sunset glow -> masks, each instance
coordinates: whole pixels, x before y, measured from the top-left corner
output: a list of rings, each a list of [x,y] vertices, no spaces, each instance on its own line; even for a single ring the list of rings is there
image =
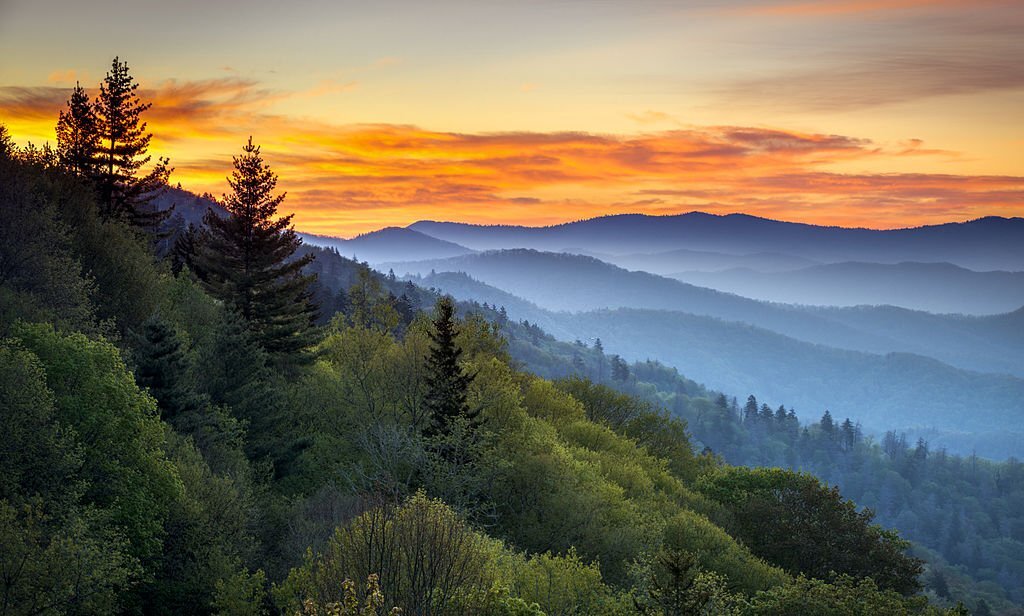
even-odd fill
[[[496,3],[423,5],[392,2],[384,11],[309,2],[284,19],[270,3],[255,3],[248,14],[235,15],[197,3],[137,3],[138,31],[112,47],[90,35],[90,18],[78,4],[60,7],[69,16],[56,34],[82,43],[82,53],[21,53],[39,33],[23,26],[60,3],[5,2],[0,8],[0,54],[21,60],[0,66],[0,117],[19,144],[53,142],[56,117],[76,80],[93,88],[115,54],[128,61],[151,108],[145,117],[154,136],[151,154],[171,157],[173,182],[195,192],[223,193],[232,157],[251,134],[276,172],[301,230],[344,236],[425,219],[540,225],[613,213],[744,212],[764,217],[821,224],[887,228],[1024,213],[1024,45],[1024,8],[1012,2],[734,2],[719,5],[639,3],[633,11],[588,3],[528,4],[513,9]],[[157,52],[164,39],[174,60]]]

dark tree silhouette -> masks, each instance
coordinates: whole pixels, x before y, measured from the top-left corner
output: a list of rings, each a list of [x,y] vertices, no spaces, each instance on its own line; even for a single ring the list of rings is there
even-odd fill
[[[149,204],[166,186],[170,171],[168,158],[160,158],[148,173],[142,174],[143,169],[152,159],[147,153],[152,134],[146,132],[147,124],[141,120],[141,114],[150,108],[150,104],[141,102],[136,93],[138,86],[130,75],[127,64],[115,57],[111,68],[100,87],[100,93],[93,106],[99,135],[98,153],[94,178],[102,213],[106,218],[121,218],[139,227],[153,231],[170,215],[170,210],[158,210]]]
[[[291,226],[292,215],[274,219],[285,194],[273,195],[278,178],[263,160],[259,149],[250,138],[241,156],[234,157],[234,170],[228,181],[233,193],[224,196],[223,204],[229,215],[222,218],[209,209],[204,219],[208,229],[194,258],[197,274],[211,294],[224,301],[242,316],[256,340],[276,361],[291,361],[308,357],[303,351],[314,342],[316,312],[310,287],[316,276],[303,274],[302,269],[314,259],[312,254],[292,258],[302,242]]]
[[[77,83],[67,104],[67,109],[60,112],[56,129],[58,163],[66,170],[78,176],[93,179],[95,175],[99,143],[97,116],[87,94],[81,85]]]

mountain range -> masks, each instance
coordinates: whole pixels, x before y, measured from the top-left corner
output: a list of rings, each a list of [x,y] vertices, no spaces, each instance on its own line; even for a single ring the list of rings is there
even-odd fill
[[[625,308],[572,313],[550,311],[461,273],[435,273],[415,280],[418,284],[452,294],[456,298],[503,306],[511,318],[529,321],[565,340],[579,339],[590,345],[599,338],[608,354],[616,353],[632,361],[656,359],[713,388],[743,396],[753,391],[773,405],[795,406],[803,419],[812,419],[829,409],[836,416],[850,416],[877,433],[892,429],[904,430],[913,435],[927,435],[934,445],[996,458],[1024,455],[1020,400],[1024,400],[1024,379],[1007,375],[987,374],[953,367],[930,357],[908,352],[872,353],[842,349],[811,343],[750,324],[675,311]],[[1024,331],[1024,309],[1000,325]]]
[[[880,263],[921,262],[947,262],[975,270],[1024,270],[1024,218],[987,217],[971,221],[893,230],[829,227],[771,220],[742,214],[718,215],[692,211],[686,214],[659,216],[636,214],[609,216],[545,227],[487,226],[447,222],[421,221],[408,226],[413,230],[475,250],[530,248],[547,251],[601,253],[616,255],[649,254],[683,249],[739,255],[778,253],[824,263],[859,261]]]
[[[787,271],[758,271],[752,268],[739,268],[713,272],[703,271],[690,271],[671,274],[672,278],[695,285],[737,294],[747,297],[777,302],[813,305],[847,306],[884,304],[938,313],[995,314],[1012,311],[1024,305],[1024,272],[987,271],[978,272],[947,263],[915,263],[907,262],[895,264],[845,262],[819,265]]]

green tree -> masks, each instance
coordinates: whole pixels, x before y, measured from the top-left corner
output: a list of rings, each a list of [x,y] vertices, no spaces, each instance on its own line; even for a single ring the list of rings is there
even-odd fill
[[[823,485],[812,475],[777,469],[730,467],[701,479],[701,489],[707,495],[726,506],[729,513],[723,524],[726,530],[745,543],[754,554],[790,572],[827,580],[840,573],[859,579],[871,577],[880,587],[909,595],[920,590],[921,561],[906,554],[909,543],[893,532],[871,524],[874,514],[869,508],[859,511],[851,501],[844,499],[837,488]]]
[[[136,380],[139,385],[147,388],[156,400],[161,411],[162,418],[172,423],[177,419],[199,410],[205,402],[195,389],[189,378],[189,367],[182,341],[172,325],[155,313],[144,325],[136,350]]]
[[[138,389],[115,347],[106,342],[90,340],[81,334],[59,334],[51,326],[19,324],[14,327],[14,336],[38,357],[45,370],[47,386],[54,394],[57,421],[74,430],[81,440],[83,463],[80,476],[85,483],[84,502],[108,511],[112,522],[123,529],[130,544],[131,553],[145,562],[159,554],[162,547],[165,521],[172,503],[181,496],[181,483],[164,451],[165,437],[164,427],[159,420],[153,399]]]
[[[315,605],[323,606],[344,600],[350,593],[340,582],[344,580],[365,580],[375,575],[385,596],[402,608],[404,613],[427,616],[452,613],[452,607],[464,594],[491,588],[497,580],[494,564],[502,549],[501,543],[474,530],[448,506],[419,492],[399,507],[385,506],[374,507],[336,530],[323,551],[315,556],[310,550],[303,566],[292,570],[287,579],[276,591],[276,598],[282,609],[295,613],[308,599]],[[357,589],[359,597],[373,592],[373,585]],[[480,613],[472,610],[458,613]]]
[[[120,218],[138,227],[153,231],[170,215],[170,210],[161,211],[151,206],[151,202],[166,186],[171,169],[167,158],[160,158],[147,173],[143,169],[152,159],[147,153],[152,136],[141,116],[151,105],[141,101],[136,93],[138,86],[130,75],[128,65],[115,56],[111,68],[100,87],[100,92],[94,104],[99,140],[95,181],[101,212],[106,218]]]
[[[224,197],[224,206],[229,216],[221,217],[209,210],[204,220],[209,230],[196,258],[197,273],[210,293],[238,311],[261,346],[275,359],[285,363],[306,358],[304,351],[314,342],[316,309],[311,302],[310,284],[316,278],[302,274],[302,268],[312,261],[313,255],[291,258],[302,243],[291,226],[292,214],[274,220],[285,194],[274,195],[277,179],[250,138],[241,155],[234,157],[234,171],[228,181],[233,193]]]
[[[461,428],[467,432],[465,436],[471,438],[479,422],[480,409],[471,409],[468,403],[468,389],[476,375],[467,374],[459,362],[463,351],[456,342],[458,332],[455,321],[455,307],[451,297],[441,297],[436,304],[433,328],[428,334],[432,343],[427,362],[428,371],[425,403],[430,415],[430,421],[426,429],[427,436],[436,439],[443,439]],[[459,455],[453,450],[454,444],[448,443],[441,452],[443,457],[452,461]]]

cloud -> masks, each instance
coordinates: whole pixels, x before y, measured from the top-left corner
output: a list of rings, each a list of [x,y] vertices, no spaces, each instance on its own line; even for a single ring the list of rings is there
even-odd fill
[[[1007,4],[996,0],[819,0],[815,1],[780,3],[756,3],[729,10],[738,14],[790,17],[830,17],[891,12],[926,11],[942,9],[976,8],[982,5]]]
[[[887,146],[856,136],[802,132],[769,127],[709,126],[623,134],[572,132],[521,132],[467,133],[436,131],[410,125],[378,124],[338,125],[275,114],[275,103],[296,94],[267,90],[255,81],[227,78],[200,81],[165,81],[139,93],[154,105],[144,116],[154,134],[153,154],[170,155],[176,169],[174,180],[197,192],[223,193],[232,156],[252,133],[288,195],[285,207],[296,212],[296,225],[303,230],[346,235],[423,218],[544,224],[604,214],[634,212],[668,213],[701,210],[717,213],[742,212],[784,219],[833,224],[891,227],[970,218],[991,214],[1016,215],[1024,214],[1024,177],[926,174],[839,174],[829,167],[838,162],[877,167],[893,156],[948,157],[952,154],[914,139]],[[53,123],[71,90],[50,86],[35,88],[0,88],[0,117],[17,119],[16,128],[34,123],[52,137]]]
[[[883,56],[865,58],[812,69],[794,71],[768,77],[734,83],[720,92],[724,96],[769,103],[788,108],[821,111],[836,111],[905,102],[932,97],[1024,88],[1024,64],[1016,59],[1024,56],[1024,42],[1001,46],[995,44],[983,49],[957,46],[944,50],[923,51],[918,49],[890,50]]]
[[[647,110],[641,113],[627,113],[626,116],[630,119],[642,125],[660,124],[667,123],[673,123],[678,124],[678,121],[667,113],[651,110]]]
[[[789,110],[845,111],[944,96],[1024,89],[1024,36],[1024,14],[1019,3],[1006,0],[885,0],[841,0],[835,2],[747,3],[729,10],[754,24],[772,23],[782,28],[799,28],[798,42],[778,42],[777,68],[765,67],[755,79],[743,76],[712,87],[722,99],[735,105],[770,106]],[[829,36],[814,35],[796,19],[819,18],[827,21]],[[799,50],[787,55],[786,48]]]

